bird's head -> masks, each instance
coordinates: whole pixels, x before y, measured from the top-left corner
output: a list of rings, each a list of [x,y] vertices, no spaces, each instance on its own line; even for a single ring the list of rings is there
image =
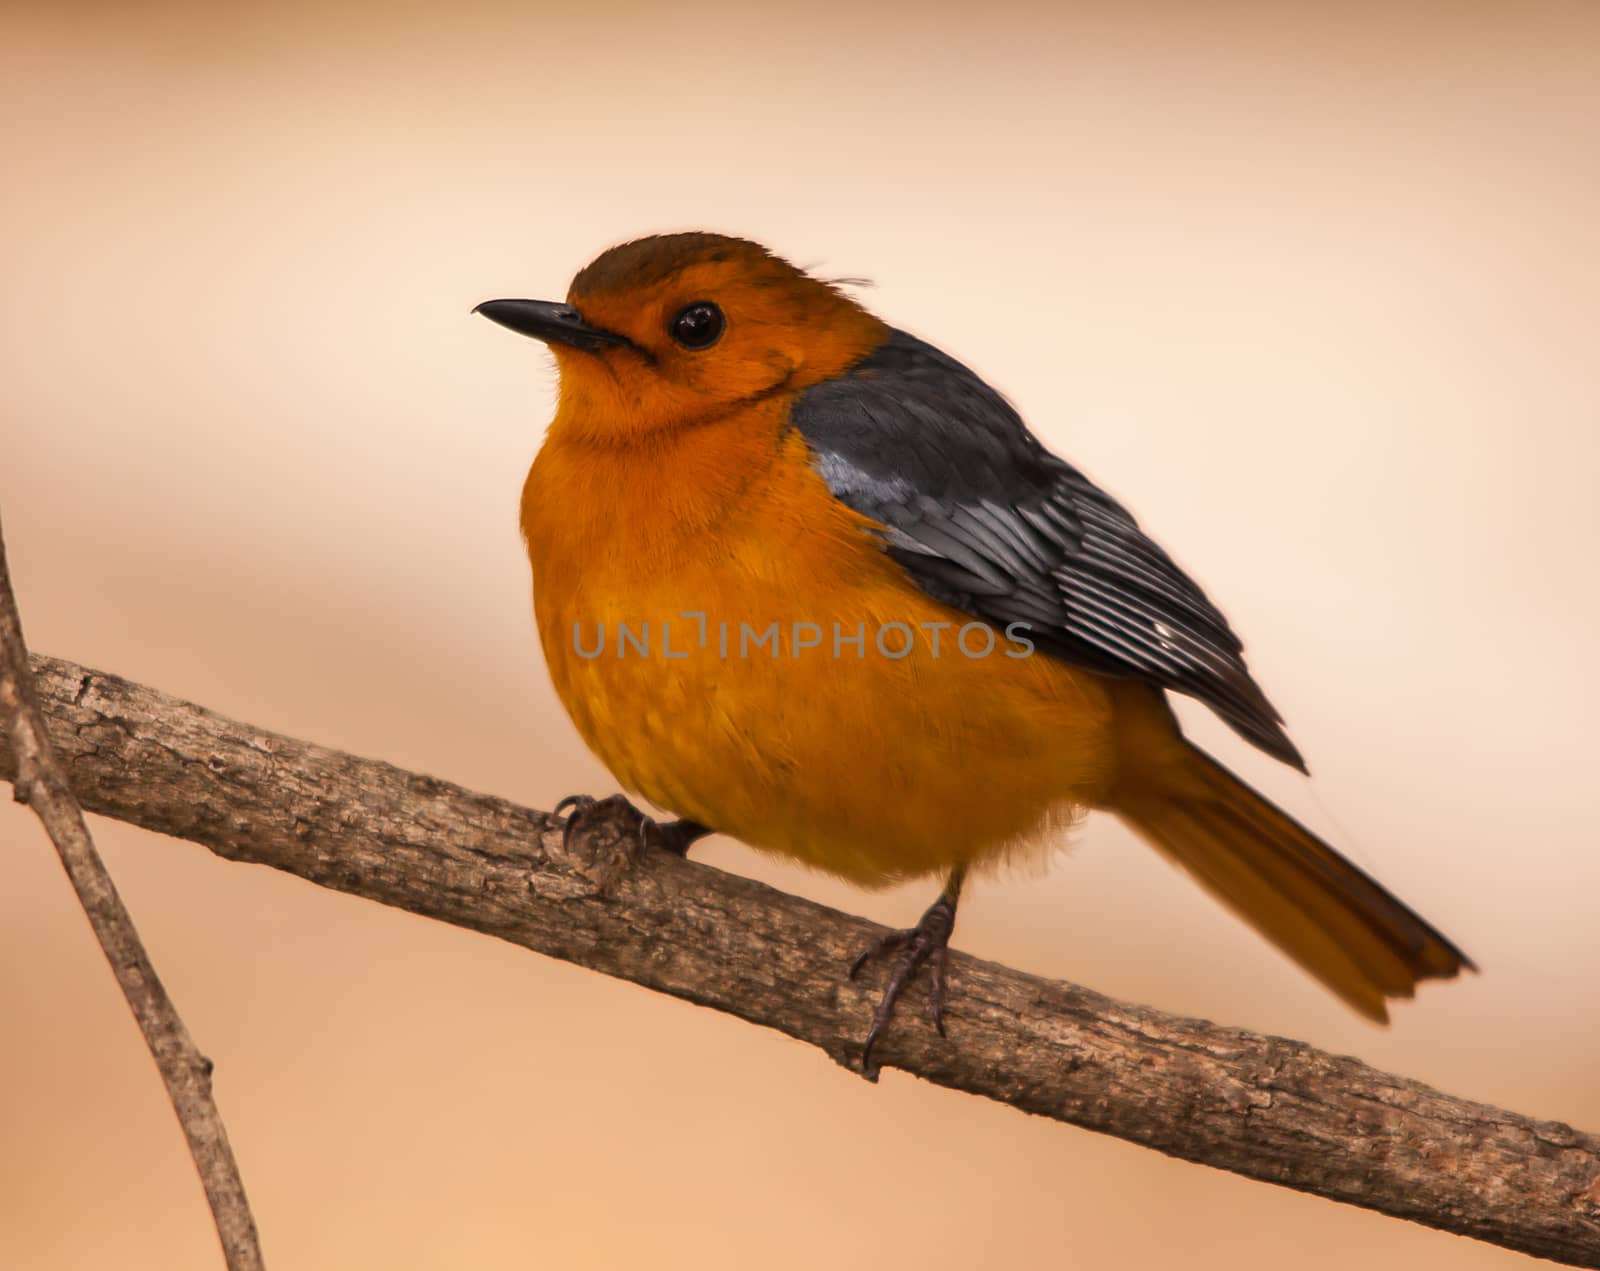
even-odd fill
[[[753,242],[707,233],[686,233],[642,238],[608,250],[575,276],[564,303],[507,299],[487,301],[475,310],[511,329],[546,342],[556,355],[561,381],[557,426],[600,440],[615,440],[690,424],[836,376],[871,351],[886,336],[886,327],[833,285],[814,278]]]

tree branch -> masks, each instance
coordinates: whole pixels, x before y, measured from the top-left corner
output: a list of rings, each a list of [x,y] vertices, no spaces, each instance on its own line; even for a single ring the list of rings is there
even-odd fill
[[[36,661],[41,696],[77,795],[89,809],[203,844],[222,857],[272,866],[316,883],[487,934],[782,1031],[853,1065],[874,989],[848,983],[842,970],[882,928],[737,876],[658,852],[622,848],[630,840],[617,823],[601,821],[565,856],[555,818],[435,779],[254,728],[110,675],[42,657]],[[1579,1266],[1600,1267],[1600,1138],[1452,1096],[1299,1043],[1176,1017],[953,953],[946,1041],[908,1011],[881,1044],[881,1061],[941,1084],[1223,1169]],[[0,777],[13,761],[0,752]]]
[[[9,749],[3,761],[16,800],[32,807],[48,833],[160,1071],[202,1180],[229,1271],[263,1271],[257,1232],[226,1132],[212,1095],[211,1064],[196,1047],[152,965],[131,919],[95,846],[50,741],[33,687],[30,663],[9,576],[3,537],[0,533],[0,720]]]

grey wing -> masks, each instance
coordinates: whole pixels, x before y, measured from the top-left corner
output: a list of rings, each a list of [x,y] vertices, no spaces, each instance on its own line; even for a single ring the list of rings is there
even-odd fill
[[[803,392],[790,417],[811,448],[813,464],[839,500],[885,527],[885,549],[930,596],[987,622],[1028,624],[1028,637],[1049,654],[1106,675],[1134,676],[1201,700],[1251,743],[1304,772],[1304,761],[1281,727],[1283,721],[1247,671],[1240,641],[1216,607],[1119,504],[1070,465],[1046,451],[1002,397],[962,364],[908,334],[897,332],[850,372]]]

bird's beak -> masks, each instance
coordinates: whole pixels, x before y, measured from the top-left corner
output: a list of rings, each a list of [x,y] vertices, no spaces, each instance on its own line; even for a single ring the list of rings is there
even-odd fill
[[[587,324],[573,306],[563,303],[517,299],[495,299],[478,304],[473,310],[514,331],[550,343],[556,343],[591,352],[607,347],[628,346],[632,342],[622,335]]]

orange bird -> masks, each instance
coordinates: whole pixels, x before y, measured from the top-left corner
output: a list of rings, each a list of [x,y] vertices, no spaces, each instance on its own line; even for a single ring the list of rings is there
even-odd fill
[[[1364,1016],[1386,1020],[1386,1000],[1472,965],[1451,942],[1375,881],[1183,738],[1165,694],[1198,697],[1249,742],[1304,772],[1304,763],[1242,659],[1242,644],[1218,609],[1118,503],[1042,445],[997,391],[952,357],[871,315],[852,298],[751,242],[704,232],[642,238],[609,250],[575,276],[565,303],[494,299],[477,311],[552,348],[561,374],[557,412],[524,486],[521,506],[539,634],[555,687],[582,736],[625,788],[682,818],[662,825],[640,814],[646,839],[678,852],[713,830],[873,888],[933,874],[944,890],[919,923],[865,952],[895,955],[862,1051],[865,1072],[902,991],[926,964],[934,1023],[942,1029],[945,959],[963,880],[972,869],[1030,852],[1087,808],[1113,812]]]

